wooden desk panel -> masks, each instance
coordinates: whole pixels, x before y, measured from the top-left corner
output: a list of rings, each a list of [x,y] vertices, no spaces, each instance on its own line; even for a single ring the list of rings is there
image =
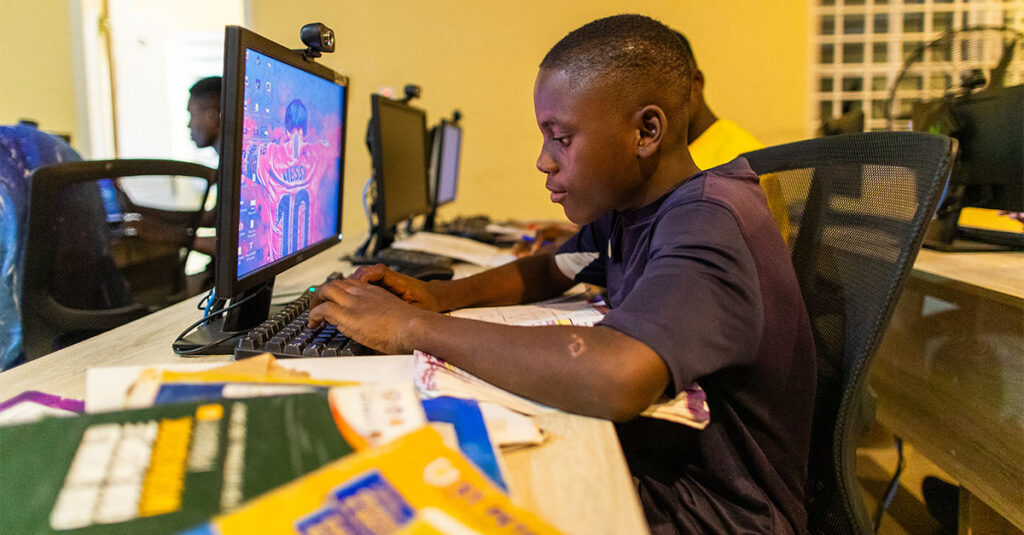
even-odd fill
[[[535,512],[566,533],[591,534],[626,534],[647,533],[647,528],[612,424],[606,421],[563,413],[540,416],[538,424],[551,436],[542,446],[510,452],[505,455],[513,500]],[[96,366],[142,365],[188,362],[225,362],[231,359],[226,355],[189,358],[177,357],[171,350],[171,342],[187,325],[200,317],[198,296],[116,329],[0,374],[0,402],[30,388],[80,400],[85,394],[85,369]],[[274,293],[299,292],[310,284],[318,284],[331,272],[350,268],[337,259],[351,248],[340,244],[278,277]]]
[[[1020,281],[1024,273],[1024,253],[940,253],[924,250],[920,256],[884,338],[871,373],[871,386],[878,398],[877,415],[880,422],[958,480],[964,488],[1018,527],[1024,530],[1024,290]]]

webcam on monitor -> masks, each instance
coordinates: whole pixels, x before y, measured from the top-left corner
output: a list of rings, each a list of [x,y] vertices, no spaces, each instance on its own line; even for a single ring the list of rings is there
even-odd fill
[[[333,30],[321,23],[311,23],[303,26],[300,30],[300,37],[303,43],[309,47],[302,53],[308,58],[315,58],[319,57],[324,53],[333,53],[335,50],[335,35]]]

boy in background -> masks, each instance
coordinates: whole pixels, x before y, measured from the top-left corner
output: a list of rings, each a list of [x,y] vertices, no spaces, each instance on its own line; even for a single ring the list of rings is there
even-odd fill
[[[189,115],[189,127],[191,139],[198,148],[212,147],[220,155],[221,146],[220,139],[220,111],[222,84],[222,78],[217,75],[199,80],[190,87],[187,108]]]
[[[544,139],[537,166],[545,174],[552,201],[562,205],[568,218],[582,228],[554,254],[531,256],[462,280],[421,282],[393,272],[381,265],[360,268],[351,278],[323,285],[312,305],[310,323],[330,322],[360,343],[387,353],[408,353],[416,348],[444,359],[496,385],[551,406],[614,421],[653,533],[805,533],[804,495],[815,378],[813,339],[789,254],[768,209],[763,190],[744,159],[701,172],[688,151],[690,65],[680,39],[660,22],[638,15],[620,15],[594,21],[568,34],[544,57],[534,88],[535,114]],[[595,327],[560,326],[526,327],[491,324],[438,314],[456,308],[524,303],[558,295],[578,281],[607,286],[610,311]],[[695,381],[706,391],[711,421],[703,431],[637,415],[662,395],[674,398]]]

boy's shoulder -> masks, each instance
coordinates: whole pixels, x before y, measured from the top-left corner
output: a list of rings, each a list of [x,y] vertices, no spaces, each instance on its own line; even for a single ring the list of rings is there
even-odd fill
[[[750,168],[749,164],[745,158],[739,157],[729,162],[700,172],[684,182],[669,194],[665,203],[665,208],[671,207],[697,201],[707,201],[731,207],[742,199],[750,196],[751,192],[760,191],[758,175]]]

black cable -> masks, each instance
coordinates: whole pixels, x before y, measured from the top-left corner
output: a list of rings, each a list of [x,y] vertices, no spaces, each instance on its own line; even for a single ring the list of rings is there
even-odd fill
[[[894,437],[895,444],[897,452],[897,466],[893,475],[873,518],[874,530],[877,534],[884,514],[891,504],[899,487],[899,483],[900,477],[905,466],[905,458],[903,452],[903,442],[901,437]]]
[[[200,353],[247,332],[247,330],[237,331],[232,331],[230,335],[215,341],[190,349],[180,349],[174,346],[184,341],[184,337],[188,335],[191,331],[200,325],[229,311],[238,307],[257,296],[260,292],[252,292],[250,295],[226,307],[216,310],[210,314],[204,314],[204,316],[189,326],[182,332],[178,336],[172,344],[172,349],[177,355],[184,356],[192,356]]]

